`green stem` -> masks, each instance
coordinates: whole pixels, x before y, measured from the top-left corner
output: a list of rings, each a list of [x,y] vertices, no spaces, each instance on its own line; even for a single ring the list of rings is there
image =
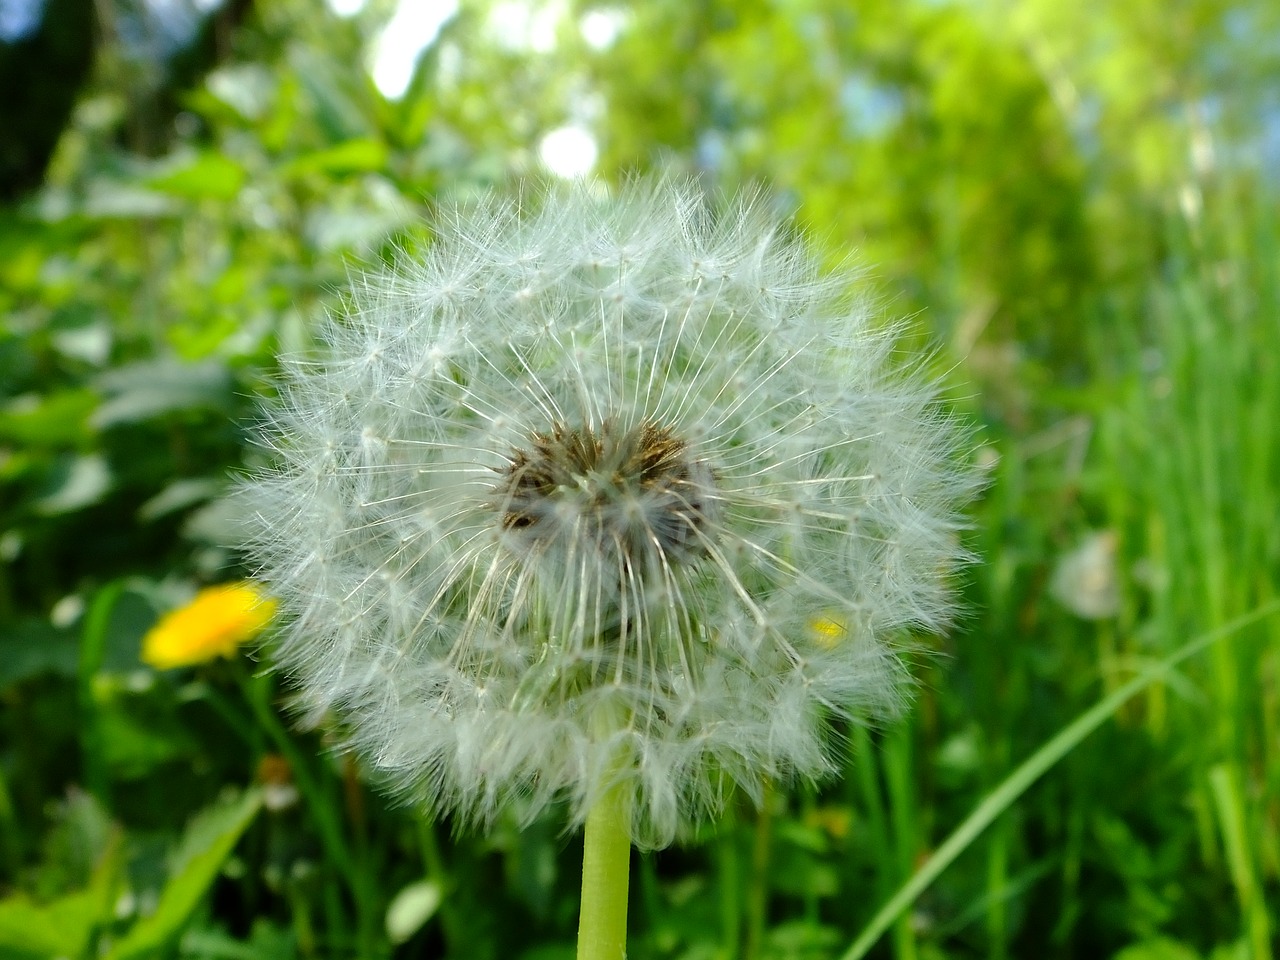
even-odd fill
[[[82,632],[78,673],[78,705],[81,717],[80,726],[85,785],[107,811],[112,810],[111,783],[106,761],[105,734],[102,713],[95,690],[95,680],[105,660],[112,613],[123,592],[123,582],[118,580],[106,584],[95,593],[87,611]]]
[[[760,808],[756,818],[752,849],[751,876],[746,908],[746,935],[742,955],[743,960],[757,960],[762,957],[769,900],[769,872],[772,836],[772,820],[774,793],[772,781],[767,778],[764,782]]]
[[[437,837],[435,826],[424,817],[417,820],[419,845],[422,855],[426,878],[440,885],[443,894],[438,911],[440,917],[445,948],[443,952],[445,956],[461,955],[463,945],[467,943],[467,932],[466,919],[458,914],[455,893],[456,884],[446,866]]]
[[[585,825],[582,893],[577,953],[577,960],[626,960],[626,945],[630,842],[630,786],[624,781],[608,788],[589,813]]]

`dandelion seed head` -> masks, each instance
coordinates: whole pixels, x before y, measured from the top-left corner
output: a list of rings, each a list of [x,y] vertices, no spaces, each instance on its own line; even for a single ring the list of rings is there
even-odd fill
[[[528,818],[562,800],[578,824],[602,789],[623,776],[635,787],[635,840],[658,846],[719,809],[734,787],[758,799],[766,781],[831,772],[839,724],[892,715],[908,689],[900,654],[904,630],[941,628],[952,611],[944,573],[962,558],[957,511],[976,486],[961,458],[966,435],[942,412],[928,378],[892,363],[894,335],[848,292],[848,276],[820,276],[814,256],[752,196],[715,208],[689,183],[640,181],[611,197],[589,184],[564,185],[514,203],[495,200],[440,215],[427,256],[355,284],[346,312],[328,323],[320,356],[284,359],[280,397],[265,410],[263,437],[275,460],[243,485],[251,553],[284,614],[274,658],[295,684],[309,720],[336,715],[351,747],[398,795],[433,812],[483,824],[508,807]]]

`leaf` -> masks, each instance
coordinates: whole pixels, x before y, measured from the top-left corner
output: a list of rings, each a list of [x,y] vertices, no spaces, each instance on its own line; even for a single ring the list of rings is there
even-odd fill
[[[99,734],[99,762],[108,769],[114,779],[123,781],[140,779],[156,770],[161,765],[194,752],[195,745],[186,728],[175,722],[159,724],[151,722],[152,716],[135,716],[142,709],[137,705],[126,702],[122,704],[107,703],[99,707],[97,723]]]
[[[142,504],[138,511],[138,516],[141,521],[149,522],[207,501],[213,499],[225,486],[222,482],[208,477],[176,480],[168,485],[159,493]]]
[[[182,937],[183,957],[199,957],[203,960],[297,960],[298,954],[292,933],[286,928],[278,927],[270,921],[260,918],[254,921],[248,941],[241,941],[220,930],[194,929]]]
[[[102,918],[98,891],[89,889],[60,898],[46,905],[36,904],[22,894],[16,894],[0,902],[0,956],[7,960],[46,960],[51,957],[73,957],[83,955],[87,949],[92,932]]]
[[[340,205],[318,206],[308,212],[304,226],[304,236],[310,246],[317,251],[327,253],[343,250],[372,249],[392,232],[404,226],[411,220],[410,205],[383,181],[381,187],[370,190],[371,204],[359,206]]]
[[[219,363],[184,364],[173,360],[160,360],[133,364],[110,371],[99,377],[96,384],[110,396],[90,418],[91,424],[100,429],[123,424],[143,421],[179,410],[210,408],[222,408],[228,405],[232,394],[232,381],[229,371]]]
[[[386,913],[385,924],[388,937],[394,945],[404,943],[418,931],[437,911],[443,900],[443,893],[440,883],[428,880],[420,880],[401,889],[392,900]]]
[[[139,183],[99,176],[89,180],[84,189],[75,193],[66,189],[51,188],[38,195],[35,208],[41,218],[52,223],[82,217],[98,220],[121,220],[148,219],[175,216],[180,208],[173,198],[149,189]]]
[[[344,65],[300,46],[290,51],[291,64],[310,99],[314,112],[314,118],[325,138],[332,142],[347,140],[365,133],[373,126],[358,102],[359,90],[353,80],[353,72]]]
[[[189,826],[183,840],[174,872],[161,894],[154,913],[137,923],[107,956],[107,960],[128,960],[158,951],[178,936],[213,883],[226,860],[261,808],[261,791],[249,790],[233,803],[208,810],[197,816]]]
[[[0,410],[0,440],[31,447],[50,449],[75,445],[87,436],[86,421],[98,401],[97,395],[86,389],[64,389],[41,396],[29,394],[16,398]]]
[[[152,188],[164,194],[190,199],[231,200],[237,195],[246,177],[244,168],[220,153],[203,152],[194,156],[189,162],[150,178],[146,182]]]
[[[277,81],[271,71],[260,63],[246,63],[221,67],[209,73],[205,86],[209,96],[230,107],[244,119],[252,121],[262,118],[270,107],[276,94]]]
[[[805,920],[795,920],[778,924],[769,930],[768,937],[772,955],[790,958],[812,957],[810,958],[829,957],[840,940],[840,932],[837,928]]]
[[[1199,960],[1199,954],[1182,943],[1166,938],[1159,938],[1127,946],[1114,955],[1113,960]]]
[[[86,955],[95,929],[111,921],[113,900],[122,866],[123,845],[118,831],[107,842],[86,888],[44,904],[37,904],[24,894],[18,893],[0,901],[0,957],[4,960],[47,960],[51,957],[77,957]]]
[[[99,502],[111,487],[111,473],[106,461],[101,455],[90,455],[61,458],[46,492],[32,503],[36,511],[46,516],[73,512]]]
[[[65,678],[76,677],[79,647],[77,636],[67,629],[54,626],[47,618],[34,616],[8,623],[0,633],[0,692],[39,676],[49,675]]]
[[[98,367],[103,366],[110,357],[112,342],[112,332],[107,322],[97,322],[55,331],[50,336],[54,346],[64,356]]]
[[[291,177],[317,172],[332,174],[341,174],[382,171],[387,167],[388,153],[385,144],[373,139],[364,138],[349,140],[332,147],[302,155],[285,166],[281,171],[283,175]]]

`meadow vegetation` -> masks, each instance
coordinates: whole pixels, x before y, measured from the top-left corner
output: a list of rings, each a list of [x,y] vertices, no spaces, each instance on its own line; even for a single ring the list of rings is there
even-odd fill
[[[904,355],[929,351],[956,414],[977,424],[975,459],[988,478],[965,543],[978,559],[956,579],[965,612],[945,638],[920,636],[915,701],[905,720],[882,728],[850,727],[844,776],[815,785],[776,784],[761,810],[744,801],[686,843],[633,860],[630,955],[635,960],[763,960],[1114,957],[1124,960],[1267,960],[1280,944],[1280,421],[1280,12],[1262,0],[1064,6],[1049,0],[562,3],[464,1],[425,51],[403,96],[381,92],[365,65],[392,10],[384,2],[345,18],[307,0],[260,2],[214,37],[215,63],[193,77],[141,43],[128,16],[100,23],[96,58],[41,185],[0,207],[0,958],[434,958],[549,960],[572,956],[582,842],[550,814],[521,830],[511,817],[484,835],[389,804],[321,734],[294,730],[287,686],[247,644],[180,661],[145,656],[144,636],[205,587],[244,580],[231,478],[269,456],[250,441],[259,400],[272,391],[278,353],[304,350],[354,272],[430,248],[432,207],[543,175],[539,149],[553,133],[589,133],[603,181],[657,168],[700,177],[712,190],[765,182],[830,264],[863,263],[861,284],[888,320],[912,318]],[[249,632],[226,606],[209,621]],[[913,875],[923,880],[877,918]]]

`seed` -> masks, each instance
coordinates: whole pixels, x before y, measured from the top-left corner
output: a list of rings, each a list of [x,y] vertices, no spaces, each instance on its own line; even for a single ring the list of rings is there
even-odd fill
[[[647,421],[630,428],[608,419],[598,429],[554,423],[548,431],[532,433],[527,447],[513,450],[496,486],[494,499],[504,531],[516,533],[520,544],[546,546],[574,537],[592,544],[602,557],[612,554],[629,568],[646,569],[665,558],[687,560],[705,552],[714,482],[709,467],[693,455],[690,445],[667,426]]]

